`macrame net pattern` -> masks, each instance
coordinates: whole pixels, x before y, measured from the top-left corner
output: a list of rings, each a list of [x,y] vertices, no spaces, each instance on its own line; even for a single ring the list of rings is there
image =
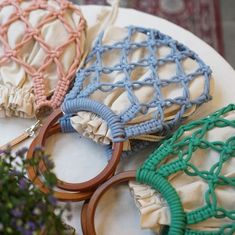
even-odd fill
[[[223,208],[219,203],[216,192],[218,187],[230,187],[235,188],[235,178],[232,176],[226,176],[223,173],[225,164],[230,164],[230,160],[235,157],[235,135],[221,141],[207,141],[207,133],[215,128],[235,128],[235,119],[230,120],[226,119],[226,115],[230,112],[234,112],[235,105],[231,104],[224,108],[203,119],[189,123],[188,125],[184,125],[179,128],[170,139],[166,140],[160,147],[153,152],[137,172],[137,181],[144,183],[149,185],[161,193],[166,200],[169,206],[171,215],[171,224],[169,234],[206,235],[235,234],[235,212],[233,209]],[[208,184],[208,188],[204,196],[205,205],[190,212],[184,212],[178,195],[170,183],[168,178],[181,171],[190,177],[198,177],[203,181]],[[210,231],[204,231],[188,228],[189,225],[193,225],[207,220],[212,217],[218,219],[229,218],[231,223],[224,224],[218,229]],[[218,161],[210,162],[210,168],[206,170],[200,169],[193,164],[193,158],[195,158],[194,162],[201,156],[194,154],[197,150],[204,151],[208,154],[208,151],[213,151],[218,154]],[[190,135],[182,136],[190,131]]]
[[[0,56],[0,67],[12,61],[22,66],[27,74],[27,75],[31,77],[33,81],[34,87],[33,86],[36,102],[37,109],[44,107],[43,111],[54,109],[60,106],[69,87],[71,80],[75,73],[81,58],[82,51],[81,50],[81,36],[85,26],[85,21],[78,7],[66,0],[55,0],[59,8],[57,8],[50,6],[49,1],[41,0],[31,0],[29,6],[22,8],[21,5],[22,1],[18,0],[4,0],[0,2],[0,10],[6,7],[14,6],[15,10],[14,12],[5,23],[0,25],[0,42],[2,45],[4,50],[4,54]],[[64,43],[56,48],[52,48],[41,35],[41,30],[43,26],[57,18],[63,24],[65,29],[68,33],[68,40]],[[27,44],[32,40],[33,40],[40,45],[46,54],[45,58],[41,61],[41,65],[37,68],[26,63],[20,55],[20,51],[27,46]],[[22,21],[25,26],[25,34],[21,41],[13,48],[10,47],[7,37],[9,26],[17,21]],[[45,93],[44,70],[53,63],[54,63],[56,67],[58,78],[58,82],[53,94],[49,99],[48,94]],[[74,41],[76,48],[76,56],[70,68],[66,71],[61,62],[60,58],[63,53],[65,48]],[[48,11],[46,15],[38,24],[37,27],[33,27],[30,23],[28,19],[31,12],[40,9]],[[66,11],[71,11],[80,17],[80,22],[74,31],[73,27],[66,21],[64,15]]]
[[[126,37],[122,40],[110,45],[105,45],[102,41],[104,33],[99,34],[90,53],[86,59],[85,66],[78,71],[74,85],[72,89],[65,99],[62,108],[65,113],[70,115],[76,113],[75,106],[82,103],[84,110],[86,109],[90,111],[99,109],[100,113],[107,111],[104,108],[105,104],[98,108],[98,104],[103,101],[93,99],[93,94],[100,93],[102,97],[107,96],[113,92],[127,92],[128,99],[130,104],[126,107],[125,111],[115,117],[125,128],[125,134],[119,130],[112,130],[113,141],[122,141],[130,137],[135,136],[152,133],[164,133],[176,126],[189,108],[195,107],[207,101],[211,98],[210,93],[210,79],[211,71],[197,55],[186,47],[170,37],[163,34],[156,30],[130,26]],[[192,100],[188,85],[202,75],[204,78],[204,86],[200,95]],[[168,79],[159,79],[158,72],[159,67],[169,63],[174,63],[176,66],[176,74]],[[146,103],[140,102],[134,92],[144,87],[152,87],[154,91],[151,101]],[[180,86],[183,92],[178,97],[172,98],[164,97],[162,90],[170,85]],[[198,64],[198,68],[192,73],[186,74],[182,65],[182,61],[187,58],[190,58]],[[131,125],[127,125],[128,122],[137,117],[146,115],[151,110],[155,110],[150,120],[140,123]],[[109,53],[120,54],[118,63],[111,65],[104,65],[103,58]],[[144,48],[147,52],[147,56],[138,58],[138,61],[129,61],[129,55],[139,48]],[[149,75],[143,80],[132,80],[130,76],[139,69],[149,70]],[[123,79],[117,81],[113,83],[106,80],[103,78],[118,72],[123,74]],[[164,112],[174,106],[179,107],[177,113],[169,120],[165,120],[165,116]],[[170,53],[164,57],[157,58],[157,50],[162,46],[170,47]],[[146,39],[142,41],[133,41],[132,38],[135,33],[141,33],[145,35]],[[68,121],[61,123],[65,131],[73,131]],[[105,119],[108,124],[112,123],[112,115],[106,115],[109,120]]]

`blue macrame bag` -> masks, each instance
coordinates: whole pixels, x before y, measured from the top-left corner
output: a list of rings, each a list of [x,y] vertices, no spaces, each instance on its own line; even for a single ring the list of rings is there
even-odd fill
[[[150,140],[155,137],[160,139],[175,129],[183,119],[190,115],[202,104],[211,99],[211,70],[195,53],[182,44],[154,29],[131,26],[123,29],[114,29],[99,34],[95,41],[92,49],[86,59],[83,67],[77,73],[74,85],[72,89],[63,102],[62,109],[65,115],[60,121],[63,132],[73,132],[76,130],[82,134],[91,138],[98,142],[106,144],[123,141],[130,139]]]

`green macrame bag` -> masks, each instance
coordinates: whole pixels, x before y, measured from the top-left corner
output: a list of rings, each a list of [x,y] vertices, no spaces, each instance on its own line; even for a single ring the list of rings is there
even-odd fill
[[[175,235],[210,235],[235,234],[235,134],[235,105],[231,104],[226,107],[219,110],[204,119],[198,120],[182,126],[177,130],[171,138],[167,140],[158,148],[153,152],[137,172],[137,181],[143,184],[149,185],[156,191],[160,193],[162,197],[166,202],[170,216],[169,228],[162,234]],[[198,198],[195,203],[193,198]],[[186,190],[187,186],[190,190]]]

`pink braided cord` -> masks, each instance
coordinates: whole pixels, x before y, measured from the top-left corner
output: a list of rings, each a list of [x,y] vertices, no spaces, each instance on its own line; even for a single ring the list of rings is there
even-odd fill
[[[33,78],[33,86],[37,110],[39,111],[41,107],[53,109],[58,108],[61,104],[67,91],[68,91],[70,83],[74,76],[80,62],[83,51],[82,51],[81,46],[82,34],[85,29],[86,24],[81,12],[77,6],[66,0],[54,0],[60,8],[56,9],[49,5],[47,0],[31,0],[31,3],[29,7],[22,9],[19,5],[23,2],[20,0],[6,0],[0,2],[0,11],[7,6],[14,6],[15,11],[4,24],[0,25],[0,43],[2,43],[4,50],[4,55],[0,57],[0,66],[12,61],[22,66],[27,74]],[[64,26],[68,34],[68,40],[64,43],[56,48],[52,49],[48,43],[43,38],[41,34],[41,30],[44,25],[59,18],[59,20]],[[33,38],[47,54],[38,69],[26,63],[19,55],[20,50]],[[11,24],[19,20],[25,24],[25,34],[20,42],[13,48],[10,47],[7,38],[8,29]],[[46,86],[44,76],[44,71],[53,62],[56,66],[58,81],[57,85],[52,96],[48,99],[46,92]],[[63,65],[59,59],[68,45],[74,42],[76,46],[76,57],[67,72],[63,67]],[[30,12],[39,9],[47,10],[47,14],[35,28],[30,24],[28,19]],[[80,19],[79,23],[74,30],[66,20],[64,15],[67,10],[71,10],[75,14],[79,15]]]

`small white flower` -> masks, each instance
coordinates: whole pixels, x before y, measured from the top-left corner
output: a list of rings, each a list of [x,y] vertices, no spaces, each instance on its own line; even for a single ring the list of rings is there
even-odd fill
[[[41,215],[41,210],[39,208],[35,208],[33,211],[34,214],[37,215]]]

